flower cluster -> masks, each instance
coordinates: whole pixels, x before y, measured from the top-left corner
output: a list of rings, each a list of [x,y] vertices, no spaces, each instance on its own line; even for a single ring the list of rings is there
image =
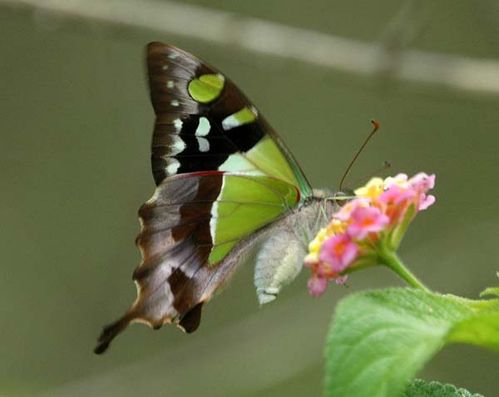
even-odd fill
[[[420,173],[411,178],[404,174],[384,179],[374,178],[364,186],[355,191],[355,199],[347,203],[336,212],[328,226],[320,230],[314,239],[309,245],[309,253],[305,259],[305,265],[311,269],[312,275],[308,283],[309,293],[314,296],[321,295],[325,290],[329,281],[333,280],[340,284],[346,281],[346,274],[358,268],[375,265],[383,260],[382,253],[389,251],[394,252],[398,247],[408,226],[418,211],[424,210],[435,202],[435,197],[426,193],[434,187],[435,176]]]

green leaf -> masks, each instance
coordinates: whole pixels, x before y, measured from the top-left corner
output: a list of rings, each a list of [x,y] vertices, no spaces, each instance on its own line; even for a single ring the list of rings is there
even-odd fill
[[[480,297],[491,296],[499,297],[499,287],[490,287],[486,289],[480,293]]]
[[[405,392],[404,397],[484,397],[481,395],[472,393],[466,390],[461,388],[457,388],[453,385],[447,384],[443,384],[434,381],[430,382],[426,382],[420,379],[416,379],[406,388]]]
[[[387,397],[400,396],[406,385],[432,356],[450,342],[469,343],[492,349],[499,350],[499,299],[474,301],[450,295],[442,295],[411,289],[387,289],[389,290],[365,292],[349,296],[338,305],[335,317],[328,335],[326,350],[326,396]]]

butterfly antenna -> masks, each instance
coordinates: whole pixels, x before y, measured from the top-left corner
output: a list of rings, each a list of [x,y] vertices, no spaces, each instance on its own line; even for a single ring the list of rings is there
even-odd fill
[[[352,159],[349,164],[341,179],[339,186],[339,191],[342,191],[343,185],[343,184],[351,169],[353,165],[356,161],[368,143],[380,127],[380,125],[379,121],[373,119],[371,122],[373,126],[373,128],[369,135],[366,138],[360,147],[357,151]]]
[[[376,175],[379,175],[392,167],[392,163],[386,160],[385,159],[382,166],[373,172],[372,172],[366,176],[364,176],[361,178],[356,179],[353,184],[355,186],[359,183],[368,180]]]

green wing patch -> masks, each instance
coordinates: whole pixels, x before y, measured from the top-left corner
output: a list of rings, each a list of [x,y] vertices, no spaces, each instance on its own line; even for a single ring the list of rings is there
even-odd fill
[[[293,172],[289,163],[273,139],[269,136],[266,136],[246,153],[236,153],[229,156],[225,163],[221,165],[219,169],[223,171],[234,172],[242,172],[254,175],[267,175],[281,180],[287,183],[299,187],[302,191],[302,185],[298,179],[295,172]]]
[[[188,85],[188,91],[191,97],[198,102],[203,103],[207,103],[211,102],[219,97],[223,89],[225,80],[221,74],[204,74],[190,81]]]
[[[210,223],[210,229],[214,246],[209,257],[209,264],[213,265],[222,260],[238,241],[281,216],[291,208],[295,207],[300,198],[298,189],[291,184],[275,178],[257,175],[253,176],[232,174],[225,174],[220,194],[212,209],[212,217]]]

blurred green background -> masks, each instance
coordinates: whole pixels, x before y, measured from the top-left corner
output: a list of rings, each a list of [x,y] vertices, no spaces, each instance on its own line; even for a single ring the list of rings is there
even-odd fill
[[[485,287],[495,283],[499,229],[498,196],[499,96],[357,75],[299,61],[255,53],[238,47],[162,32],[76,18],[59,18],[0,1],[0,75],[1,125],[0,164],[1,207],[0,244],[2,255],[0,270],[0,395],[11,396],[319,396],[322,390],[324,337],[336,302],[346,294],[365,289],[400,284],[394,276],[379,268],[352,275],[348,288],[336,287],[318,300],[306,294],[306,272],[273,304],[259,309],[252,284],[253,265],[249,263],[240,270],[229,288],[206,307],[201,328],[188,337],[171,326],[155,332],[136,324],[115,341],[109,352],[100,358],[91,352],[102,325],[116,318],[136,297],[130,274],[141,258],[133,243],[138,227],[135,211],[154,191],[148,156],[154,114],[148,100],[144,67],[144,44],[156,40],[172,43],[209,61],[237,82],[285,139],[315,186],[336,187],[346,166],[370,128],[369,119],[379,118],[383,128],[356,165],[349,184],[359,184],[386,159],[394,164],[390,173],[424,171],[437,173],[437,204],[418,218],[407,237],[401,253],[415,272],[433,289],[474,298]],[[289,0],[234,2],[218,0],[185,2],[348,38],[383,44],[384,37],[398,37],[390,28],[404,3],[396,0],[342,2],[326,0],[308,2]],[[420,50],[499,61],[499,6],[496,1],[420,1],[416,33],[406,45]],[[422,378],[454,383],[491,397],[497,394],[498,356],[476,348],[453,346],[442,351],[421,374]]]

